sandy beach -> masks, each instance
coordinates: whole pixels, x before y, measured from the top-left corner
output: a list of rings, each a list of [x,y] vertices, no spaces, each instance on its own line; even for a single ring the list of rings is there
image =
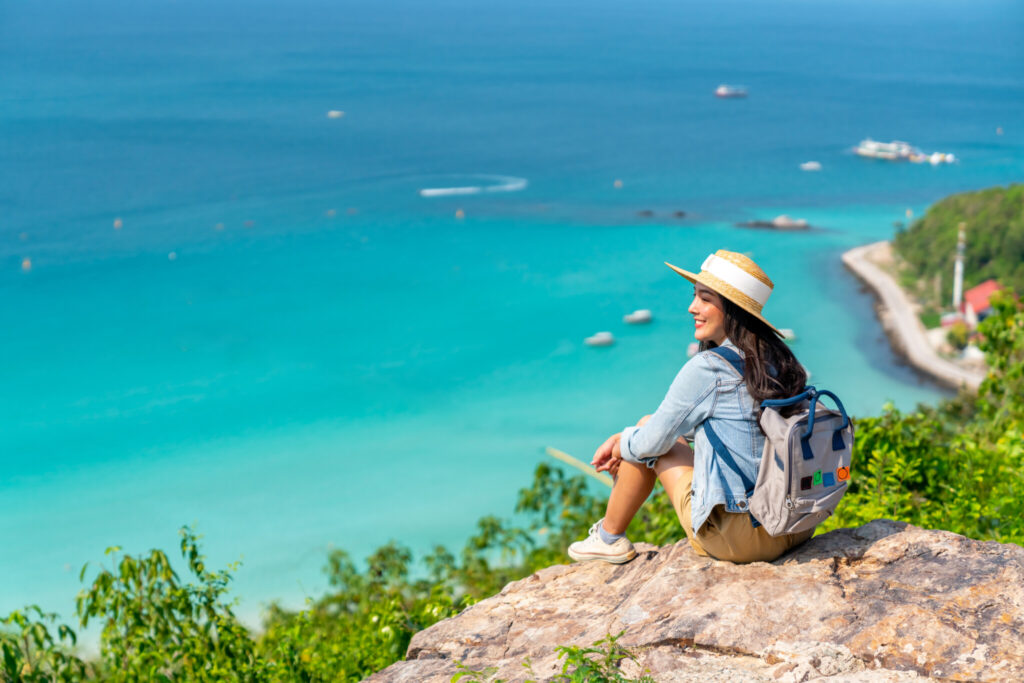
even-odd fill
[[[890,257],[890,242],[881,241],[851,249],[843,254],[842,259],[844,264],[875,293],[880,305],[879,316],[890,340],[898,352],[902,353],[911,364],[943,383],[956,388],[964,387],[975,392],[985,376],[983,372],[962,367],[939,356],[930,343],[912,302],[895,280],[876,264]]]

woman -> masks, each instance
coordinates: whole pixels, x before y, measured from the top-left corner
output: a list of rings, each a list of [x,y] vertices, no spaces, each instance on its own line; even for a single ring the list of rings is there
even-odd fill
[[[591,464],[599,471],[608,471],[616,478],[604,518],[592,526],[587,539],[571,544],[567,552],[575,560],[600,560],[623,564],[637,555],[624,531],[660,479],[692,547],[700,555],[735,562],[771,561],[813,535],[813,530],[785,536],[771,537],[747,511],[747,492],[744,481],[755,481],[765,439],[757,419],[761,400],[791,397],[801,392],[806,382],[806,372],[783,341],[780,332],[760,314],[774,284],[754,261],[739,253],[720,250],[705,260],[698,275],[665,263],[694,284],[694,298],[687,311],[693,316],[700,352],[682,367],[656,412],[611,437],[597,449]],[[719,353],[731,355],[742,362],[742,373]]]

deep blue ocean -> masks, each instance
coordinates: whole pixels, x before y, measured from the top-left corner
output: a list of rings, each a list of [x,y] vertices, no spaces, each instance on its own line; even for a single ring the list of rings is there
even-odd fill
[[[943,392],[899,363],[880,331],[869,298],[839,263],[843,249],[892,236],[896,222],[950,193],[1023,180],[1024,163],[1024,8],[1017,1],[864,1],[587,2],[170,0],[73,2],[0,0],[0,290],[2,297],[0,424],[0,614],[32,602],[71,616],[81,564],[102,561],[104,547],[176,549],[178,527],[196,522],[214,565],[242,559],[235,586],[247,619],[273,598],[294,605],[324,589],[321,567],[329,547],[344,547],[358,558],[392,538],[421,551],[439,543],[458,548],[482,514],[508,515],[548,445],[587,459],[602,439],[656,407],[692,341],[688,285],[661,262],[694,269],[717,247],[751,253],[777,284],[765,315],[799,335],[793,347],[819,384],[835,390],[858,416],[939,399]],[[864,161],[850,149],[867,136],[956,154],[959,164],[936,166]],[[789,234],[739,229],[734,222],[784,214],[808,219],[821,230]],[[746,85],[749,98],[722,101],[711,94],[720,83]],[[638,307],[655,312],[651,326],[629,327],[620,318]],[[586,348],[582,339],[604,329],[617,336],[611,349]],[[422,197],[422,188],[480,187],[477,193]],[[820,173],[799,170],[810,159],[823,164]]]

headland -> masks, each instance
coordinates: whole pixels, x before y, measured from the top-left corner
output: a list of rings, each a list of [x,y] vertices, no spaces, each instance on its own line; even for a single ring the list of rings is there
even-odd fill
[[[975,392],[986,375],[981,371],[964,367],[939,356],[930,342],[916,312],[914,303],[899,285],[879,264],[892,259],[891,242],[881,241],[851,249],[842,255],[843,264],[874,292],[878,302],[877,309],[880,321],[895,350],[903,355],[914,366],[942,383],[958,389],[964,387]]]

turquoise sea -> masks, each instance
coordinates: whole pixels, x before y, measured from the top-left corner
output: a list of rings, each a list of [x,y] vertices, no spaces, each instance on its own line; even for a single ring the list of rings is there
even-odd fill
[[[661,262],[694,269],[717,247],[752,253],[777,284],[765,314],[800,335],[793,348],[820,384],[837,391],[856,415],[875,414],[888,400],[905,409],[944,393],[894,357],[873,316],[871,300],[838,262],[843,249],[892,236],[894,222],[952,192],[1020,181],[1024,167],[1024,10],[1017,1],[924,1],[518,2],[375,0],[73,2],[0,2],[0,289],[3,301],[0,478],[0,615],[32,601],[70,616],[82,563],[102,561],[104,547],[175,549],[179,525],[196,522],[214,565],[242,559],[235,590],[250,621],[271,598],[294,605],[324,589],[320,570],[329,547],[344,547],[358,558],[392,538],[421,551],[441,542],[457,548],[482,514],[508,515],[548,444],[586,458],[607,435],[656,407],[692,341],[688,285]],[[866,161],[849,150],[867,136],[956,154],[961,163],[937,167]],[[822,230],[793,234],[739,229],[734,222],[783,214],[806,218]],[[721,82],[748,86],[749,99],[719,101],[711,93]],[[583,338],[604,329],[617,336],[611,349],[585,348]],[[655,312],[651,326],[629,327],[620,318],[638,307]],[[461,187],[481,192],[423,197],[419,189]],[[798,169],[808,159],[822,162],[817,174]]]

